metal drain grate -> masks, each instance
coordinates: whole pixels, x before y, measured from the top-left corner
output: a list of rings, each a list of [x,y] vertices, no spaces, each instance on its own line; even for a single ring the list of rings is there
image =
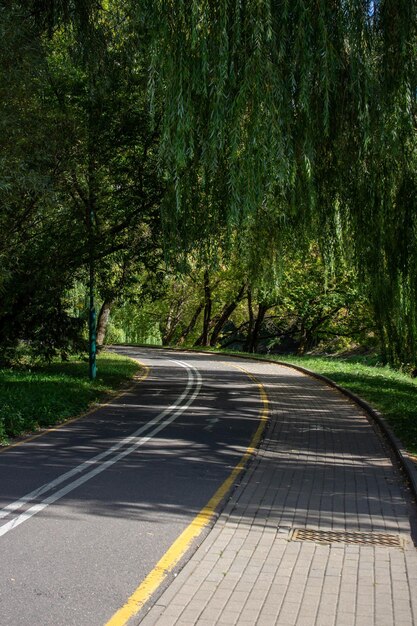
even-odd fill
[[[289,538],[292,541],[309,541],[321,543],[341,543],[363,545],[375,545],[393,547],[402,547],[402,542],[399,536],[382,533],[348,532],[346,531],[330,531],[318,530],[303,528],[305,529],[294,529]]]

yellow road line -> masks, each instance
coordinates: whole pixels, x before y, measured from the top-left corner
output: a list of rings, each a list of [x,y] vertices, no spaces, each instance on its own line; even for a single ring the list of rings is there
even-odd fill
[[[130,618],[137,614],[184,555],[193,542],[201,533],[213,517],[216,509],[228,492],[244,468],[248,460],[254,453],[261,439],[269,414],[267,394],[262,384],[251,374],[237,365],[232,365],[242,371],[255,382],[259,389],[262,402],[262,408],[260,414],[260,422],[257,429],[252,438],[250,443],[242,457],[229,476],[188,526],[174,542],[152,570],[128,599],[124,606],[119,609],[104,626],[124,626]]]
[[[124,395],[133,389],[138,382],[141,382],[147,378],[149,374],[150,368],[136,359],[132,359],[139,363],[145,371],[141,374],[133,376],[134,383],[130,385],[126,388],[112,396],[106,401],[98,405],[76,417],[70,418],[55,426],[48,428],[37,434],[29,436],[15,443],[7,445],[3,448],[0,448],[0,453],[6,452],[11,449],[34,440],[52,432],[56,431],[67,425],[82,419],[90,415]]]

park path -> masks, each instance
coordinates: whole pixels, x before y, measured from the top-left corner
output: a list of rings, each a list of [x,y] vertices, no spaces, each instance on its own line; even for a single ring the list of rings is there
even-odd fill
[[[245,450],[264,421],[259,420],[261,404],[257,385],[241,370],[205,359],[194,365],[173,354],[158,350],[144,352],[131,347],[121,350],[148,365],[141,378],[126,391],[82,417],[23,440],[3,450],[0,457],[0,626],[102,626],[117,613],[136,588],[212,499],[224,482],[230,480],[230,468],[239,463]],[[191,539],[175,555],[186,560]],[[198,533],[199,541],[209,529],[205,517]],[[222,498],[218,498],[212,506],[213,511]]]
[[[399,471],[392,463],[389,451],[363,411],[351,401],[327,385],[293,369],[274,364],[187,354],[187,360],[197,366],[208,359],[221,359],[243,367],[261,381],[269,397],[270,421],[267,433],[259,451],[206,539],[147,614],[145,610],[130,622],[144,626],[244,625],[269,626],[410,626],[417,623],[417,551],[411,538],[410,519],[414,518],[415,506]]]

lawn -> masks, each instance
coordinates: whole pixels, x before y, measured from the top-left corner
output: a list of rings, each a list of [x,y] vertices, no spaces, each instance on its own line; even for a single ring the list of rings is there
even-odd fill
[[[54,362],[50,364],[31,367],[20,367],[0,370],[0,444],[6,444],[11,438],[57,424],[86,411],[94,403],[102,399],[108,394],[115,391],[132,379],[133,375],[139,371],[140,366],[130,359],[111,353],[101,353],[97,359],[97,377],[93,382],[88,379],[88,365],[85,361],[72,359],[66,362]]]

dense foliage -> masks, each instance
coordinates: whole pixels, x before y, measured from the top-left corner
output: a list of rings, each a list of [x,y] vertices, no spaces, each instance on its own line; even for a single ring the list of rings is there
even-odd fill
[[[163,111],[163,147],[175,185],[177,211],[171,211],[171,222],[180,234],[180,239],[199,236],[202,224],[209,233],[223,225],[238,229],[245,238],[248,229],[267,234],[256,242],[272,260],[283,239],[300,246],[315,236],[328,262],[343,254],[356,269],[372,304],[387,357],[394,361],[416,359],[416,275],[417,55],[417,4],[404,0],[279,1],[239,2],[228,0],[215,3],[195,2],[157,2],[156,24],[158,43],[155,47],[154,65],[157,87],[172,94]]]
[[[97,289],[103,300],[112,304],[130,285],[138,267],[154,267],[158,260],[158,208],[162,187],[155,163],[158,134],[150,120],[146,99],[146,47],[141,40],[143,33],[133,29],[116,10],[87,16],[88,33],[76,22],[56,23],[53,33],[26,4],[13,3],[2,8],[0,13],[2,36],[0,63],[7,80],[1,84],[2,131],[1,214],[1,262],[0,355],[7,362],[20,339],[26,341],[33,350],[49,358],[56,354],[85,348],[82,333],[86,316],[76,317],[68,312],[68,293],[76,281],[86,281],[86,269],[92,254],[95,264]]]
[[[96,295],[100,300],[98,335],[102,343],[111,312],[119,332],[142,337],[137,328],[164,341],[204,345],[233,342],[252,352],[262,341],[266,350],[279,345],[305,351],[334,336],[357,342],[379,340],[386,361],[416,365],[417,357],[417,6],[409,0],[253,0],[241,1],[163,0],[35,0],[28,2],[5,2],[0,9],[0,117],[1,121],[0,226],[0,359],[10,361],[20,341],[47,357],[82,349],[86,315],[73,300],[93,264]]]
[[[189,269],[185,274],[165,273],[160,292],[142,293],[141,308],[125,303],[113,317],[110,339],[135,343],[151,342],[167,345],[220,347],[257,352],[279,353],[294,352],[301,354],[313,350],[338,352],[353,348],[374,349],[376,345],[376,329],[367,300],[358,288],[355,274],[345,267],[329,276],[317,246],[312,246],[307,254],[292,256],[287,253],[284,259],[284,267],[271,286],[250,280],[250,276],[244,274],[242,267],[233,259],[210,270],[189,259]]]

